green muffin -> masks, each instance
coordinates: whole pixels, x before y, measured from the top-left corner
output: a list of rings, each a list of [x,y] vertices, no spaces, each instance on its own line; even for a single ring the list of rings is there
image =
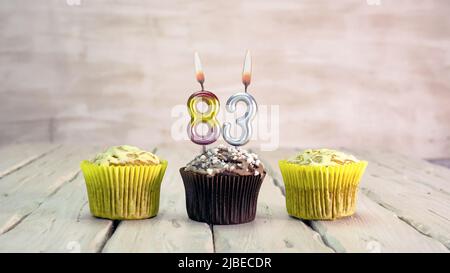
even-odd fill
[[[81,167],[85,180],[87,188],[90,210],[93,215],[98,217],[110,219],[140,219],[149,218],[157,215],[159,208],[160,188],[165,171],[167,167],[167,161],[161,160],[151,152],[145,151],[133,146],[124,145],[122,146],[114,146],[99,154],[92,160],[85,160],[81,163]]]
[[[313,150],[309,149],[302,152],[288,160],[283,160],[279,161],[279,165],[284,181],[286,193],[286,205],[288,213],[292,216],[303,219],[318,220],[330,220],[352,215],[356,210],[356,206],[358,187],[361,178],[368,163],[367,161],[362,161],[351,155],[331,149],[319,149]]]

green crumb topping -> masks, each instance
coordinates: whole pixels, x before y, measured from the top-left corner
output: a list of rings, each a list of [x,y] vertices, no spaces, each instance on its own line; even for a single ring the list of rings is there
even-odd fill
[[[92,163],[102,166],[113,166],[136,165],[156,165],[160,164],[160,160],[157,156],[150,152],[142,150],[134,146],[126,145],[120,146],[115,146],[108,148],[105,152],[97,154]]]
[[[301,165],[320,166],[332,166],[343,165],[348,163],[352,163],[359,162],[357,158],[352,155],[347,154],[336,150],[328,149],[308,149],[303,151],[287,162]]]

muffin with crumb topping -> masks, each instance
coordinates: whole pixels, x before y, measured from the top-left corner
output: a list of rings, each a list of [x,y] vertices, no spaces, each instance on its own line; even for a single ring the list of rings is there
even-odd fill
[[[257,155],[239,147],[219,145],[215,148],[211,148],[196,157],[184,167],[179,169],[184,183],[186,196],[186,207],[189,218],[196,221],[205,222],[209,224],[224,225],[245,223],[254,220],[256,214],[257,200],[260,188],[266,174],[264,167]]]
[[[159,209],[160,187],[167,165],[167,161],[161,160],[151,152],[145,151],[133,146],[125,145],[121,146],[114,146],[101,153],[97,154],[93,160],[86,160],[81,163],[81,167],[85,180],[87,188],[90,210],[93,216],[110,219],[143,219],[152,217],[157,215]]]
[[[361,161],[352,155],[329,149],[309,149],[301,152],[293,158],[286,160],[280,160],[279,163],[284,182],[286,194],[286,205],[289,215],[302,219],[317,220],[331,220],[351,215],[355,213],[358,188],[359,183],[367,165],[367,161]]]

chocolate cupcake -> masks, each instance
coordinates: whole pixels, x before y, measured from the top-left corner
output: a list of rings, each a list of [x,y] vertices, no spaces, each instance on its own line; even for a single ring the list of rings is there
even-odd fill
[[[219,225],[238,224],[249,222],[255,219],[257,204],[257,200],[260,188],[266,174],[264,167],[257,155],[238,147],[228,147],[220,144],[218,147],[210,149],[195,158],[184,167],[179,169],[184,183],[186,195],[186,207],[189,218],[196,221]]]

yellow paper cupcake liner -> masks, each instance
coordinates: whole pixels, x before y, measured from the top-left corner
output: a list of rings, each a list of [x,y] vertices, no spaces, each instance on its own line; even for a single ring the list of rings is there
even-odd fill
[[[363,174],[368,163],[364,161],[337,166],[307,166],[290,163],[285,160],[280,160],[279,165],[284,180],[286,195],[286,206],[289,215],[302,219],[317,220],[330,220],[354,214],[356,207],[356,202],[359,182]]]
[[[167,165],[167,161],[161,161],[160,165],[126,166],[100,166],[84,160],[81,164],[81,168],[86,183],[90,210],[93,215],[98,217],[110,219],[140,219],[149,218],[157,215],[159,208],[160,189],[162,181]]]

